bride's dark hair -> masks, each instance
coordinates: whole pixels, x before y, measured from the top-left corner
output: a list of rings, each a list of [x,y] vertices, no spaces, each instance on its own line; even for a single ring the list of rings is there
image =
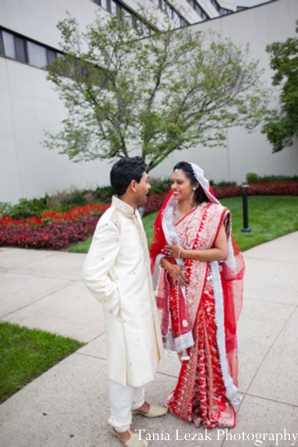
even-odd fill
[[[195,178],[193,170],[191,166],[188,162],[181,161],[176,164],[173,169],[173,172],[178,169],[179,169],[183,170],[186,176],[186,177],[190,179],[190,182],[193,187],[198,185],[199,184],[200,185],[196,188],[194,196],[196,203],[201,204],[199,203],[205,202],[209,202],[209,200],[206,195],[204,191],[196,178]]]

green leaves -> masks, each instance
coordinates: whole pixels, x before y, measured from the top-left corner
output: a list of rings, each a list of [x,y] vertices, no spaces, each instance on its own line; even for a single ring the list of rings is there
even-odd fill
[[[267,135],[268,140],[273,146],[273,152],[278,152],[285,148],[293,145],[293,137],[298,134],[298,38],[289,38],[284,42],[276,42],[271,44],[266,47],[267,52],[271,53],[270,66],[275,72],[272,78],[272,84],[277,86],[282,85],[281,89],[280,98],[281,106],[279,112],[275,109],[269,111],[266,117],[266,122],[261,131]],[[298,33],[298,20],[296,30]]]
[[[192,28],[175,31],[169,27],[164,32],[156,31],[158,27],[152,18],[145,18],[151,29],[150,36],[144,40],[144,29],[140,25],[135,29],[118,17],[111,15],[109,19],[97,17],[94,23],[89,26],[86,33],[81,33],[77,22],[71,18],[59,23],[62,39],[62,49],[67,54],[64,60],[55,61],[50,68],[48,79],[53,82],[68,112],[63,131],[55,135],[48,133],[45,145],[50,148],[58,147],[61,153],[67,154],[72,161],[111,158],[128,156],[131,151],[139,153],[148,164],[149,170],[155,167],[173,151],[185,149],[199,143],[206,146],[223,145],[225,138],[224,128],[239,125],[251,130],[263,119],[267,103],[267,96],[260,80],[262,74],[256,61],[249,61],[249,49],[238,47],[229,40],[221,40],[216,33],[193,32]]]

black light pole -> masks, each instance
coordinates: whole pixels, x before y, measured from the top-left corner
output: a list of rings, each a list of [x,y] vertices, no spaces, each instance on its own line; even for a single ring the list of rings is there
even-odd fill
[[[242,189],[243,208],[243,227],[241,231],[244,232],[251,232],[251,230],[248,225],[248,203],[247,194],[249,186],[250,185],[241,185]]]

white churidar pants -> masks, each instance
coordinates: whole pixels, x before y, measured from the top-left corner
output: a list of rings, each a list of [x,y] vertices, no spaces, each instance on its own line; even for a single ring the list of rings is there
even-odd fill
[[[132,415],[131,411],[138,408],[142,406],[144,402],[144,396],[145,392],[143,387],[133,387],[129,385],[123,385],[114,381],[109,379],[108,381],[109,399],[110,401],[111,415],[108,421],[108,423],[112,426],[119,432],[124,432],[129,430],[132,420]]]

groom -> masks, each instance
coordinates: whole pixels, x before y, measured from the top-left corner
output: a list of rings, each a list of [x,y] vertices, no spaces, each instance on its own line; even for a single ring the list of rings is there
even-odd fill
[[[167,408],[148,404],[144,398],[144,385],[153,380],[162,354],[162,342],[151,278],[149,257],[146,237],[140,216],[137,208],[145,203],[150,186],[146,166],[140,157],[121,159],[113,165],[110,175],[111,184],[117,196],[113,196],[111,206],[100,219],[94,234],[93,240],[84,265],[83,276],[87,287],[96,299],[103,305],[108,349],[108,384],[111,414],[108,422],[111,426],[112,433],[126,446],[145,447],[148,443],[130,430],[132,414],[140,414],[146,417],[159,417],[167,413]]]

